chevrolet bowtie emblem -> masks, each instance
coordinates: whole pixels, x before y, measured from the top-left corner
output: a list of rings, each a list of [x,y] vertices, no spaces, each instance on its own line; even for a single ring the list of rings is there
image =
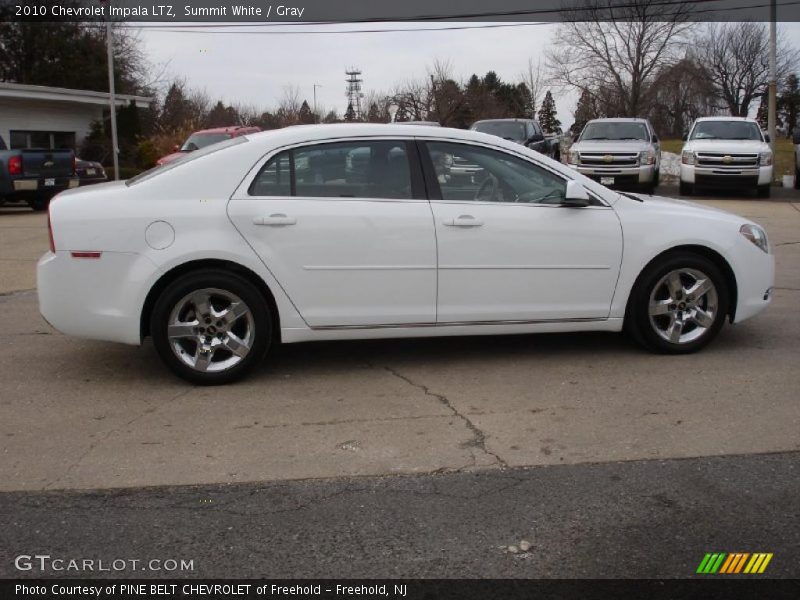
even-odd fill
[[[729,155],[725,155],[722,160],[725,164],[730,164],[733,160],[731,156]]]
[[[48,168],[53,167],[55,163],[52,161],[45,161],[43,164],[43,166]]]
[[[603,157],[604,162],[609,163],[613,161],[613,156],[608,154]]]

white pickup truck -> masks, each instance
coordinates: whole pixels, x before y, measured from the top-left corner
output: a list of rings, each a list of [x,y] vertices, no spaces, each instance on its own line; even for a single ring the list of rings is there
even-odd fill
[[[768,136],[762,132],[758,123],[752,119],[737,117],[703,117],[695,121],[685,141],[681,155],[680,178],[680,194],[691,195],[699,188],[718,189],[737,189],[748,188],[755,189],[759,197],[766,198],[770,196],[770,187],[773,176],[773,158]]]

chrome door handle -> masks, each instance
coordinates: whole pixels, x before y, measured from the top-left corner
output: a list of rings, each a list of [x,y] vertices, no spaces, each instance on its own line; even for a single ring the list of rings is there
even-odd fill
[[[252,220],[255,225],[270,226],[287,226],[296,224],[296,218],[287,216],[288,215],[280,213],[278,214],[272,214],[266,217],[257,217]]]
[[[443,224],[447,226],[464,227],[478,227],[484,224],[482,220],[478,219],[471,215],[460,215],[458,218],[450,219],[444,221]]]

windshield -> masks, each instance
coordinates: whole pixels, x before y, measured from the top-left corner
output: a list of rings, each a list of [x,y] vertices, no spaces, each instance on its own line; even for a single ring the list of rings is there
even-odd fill
[[[649,139],[647,127],[643,123],[629,122],[590,122],[585,127],[580,137],[580,141],[589,140],[641,140],[648,141]]]
[[[755,123],[747,121],[701,121],[696,123],[691,135],[690,139],[754,140],[758,141],[762,141],[761,133],[759,126]]]
[[[525,127],[524,123],[509,121],[486,121],[474,124],[472,129],[476,131],[493,135],[512,140],[526,140]]]
[[[181,152],[191,152],[222,141],[229,139],[231,136],[225,133],[195,133],[189,137],[180,149]]]

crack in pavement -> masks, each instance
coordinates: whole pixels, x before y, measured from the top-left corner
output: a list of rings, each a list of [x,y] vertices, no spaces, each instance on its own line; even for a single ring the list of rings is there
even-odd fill
[[[473,461],[473,466],[477,466],[477,458],[471,448],[477,448],[489,457],[492,457],[497,465],[502,468],[507,468],[509,464],[497,454],[489,450],[486,446],[486,442],[485,433],[479,428],[466,416],[462,414],[454,407],[446,396],[431,391],[428,386],[416,382],[387,365],[382,368],[395,377],[420,390],[426,395],[436,399],[440,403],[453,413],[452,414],[463,421],[468,429],[472,434],[472,439],[465,443],[464,447],[469,450]]]

